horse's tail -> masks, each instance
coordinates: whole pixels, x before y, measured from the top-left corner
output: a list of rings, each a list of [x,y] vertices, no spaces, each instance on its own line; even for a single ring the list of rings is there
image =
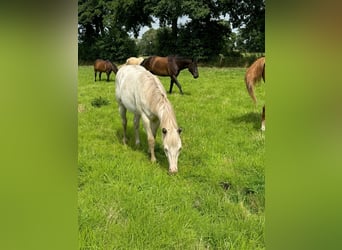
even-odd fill
[[[247,90],[249,94],[253,100],[253,101],[256,105],[257,100],[255,95],[254,92],[254,83],[248,80],[246,76],[245,79],[245,81]]]

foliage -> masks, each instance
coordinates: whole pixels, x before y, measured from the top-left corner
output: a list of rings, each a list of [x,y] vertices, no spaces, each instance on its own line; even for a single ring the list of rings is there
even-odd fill
[[[258,52],[265,52],[265,0],[246,0],[244,1],[237,1],[234,9],[232,9],[231,16],[231,21],[234,27],[239,29],[238,34],[238,42],[237,46],[241,51]]]
[[[255,108],[248,94],[243,79],[246,68],[199,68],[200,77],[194,80],[188,71],[182,71],[178,78],[183,87],[185,95],[181,95],[176,91],[168,96],[174,108],[178,123],[183,129],[182,137],[183,149],[179,159],[179,173],[173,177],[167,174],[168,164],[161,145],[161,131],[157,133],[156,150],[157,164],[150,163],[148,153],[146,135],[141,124],[141,147],[134,147],[133,115],[128,112],[128,146],[122,145],[122,126],[117,104],[114,98],[114,82],[103,81],[94,83],[92,66],[79,66],[78,102],[79,106],[78,125],[79,173],[78,198],[79,220],[79,241],[80,249],[265,249],[264,235],[265,217],[265,180],[264,176],[265,152],[265,136],[260,130],[260,112],[265,99],[264,86],[257,87],[256,92],[259,102]],[[108,105],[97,108],[92,106],[91,101],[99,96],[111,101]],[[167,90],[170,82],[168,77],[159,77]]]
[[[139,53],[139,55],[155,55],[159,54],[156,48],[157,48],[157,41],[158,43],[157,37],[157,33],[158,31],[154,29],[150,29],[144,33],[141,39],[138,40],[137,45]]]
[[[104,0],[97,1],[89,0],[79,0],[78,22],[79,26],[79,61],[86,61],[91,62],[99,57],[122,63],[128,57],[133,56],[159,54],[157,55],[180,54],[186,56],[195,56],[209,61],[221,54],[228,55],[234,51],[247,52],[265,52],[265,0],[248,0],[244,1],[226,0],[213,1],[195,0]],[[139,41],[135,42],[131,36],[137,37],[140,29],[145,26],[150,27],[154,19],[158,20],[160,27],[156,32],[153,30]],[[188,17],[189,21],[183,25],[179,25],[178,20],[183,17]],[[237,28],[237,33],[232,33],[232,28]]]
[[[222,49],[224,46],[226,34],[230,34],[231,31],[228,22],[222,21],[215,21],[197,22],[193,21],[188,24],[182,29],[180,34],[178,46],[179,50],[178,53],[188,56],[193,56],[199,58],[206,61],[222,52]]]
[[[104,105],[108,105],[109,103],[109,101],[101,96],[99,97],[94,98],[91,102],[91,105],[95,107],[100,107]]]

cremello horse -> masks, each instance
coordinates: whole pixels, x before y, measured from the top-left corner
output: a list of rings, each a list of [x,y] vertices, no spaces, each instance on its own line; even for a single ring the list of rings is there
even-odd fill
[[[125,145],[127,141],[126,132],[127,123],[126,112],[128,110],[134,113],[134,122],[136,145],[140,144],[139,133],[139,122],[141,117],[147,134],[148,144],[152,162],[156,162],[154,150],[156,134],[159,125],[162,131],[162,138],[164,150],[169,163],[169,173],[176,173],[178,170],[178,158],[182,145],[180,136],[181,130],[178,126],[172,106],[167,97],[166,91],[158,78],[141,66],[137,65],[123,65],[116,75],[116,86],[115,93],[116,99],[119,105],[119,112],[122,118],[123,130],[123,142]]]
[[[254,88],[257,83],[261,81],[261,77],[265,83],[265,57],[262,57],[258,59],[247,69],[245,76],[245,83],[249,94],[253,100],[256,105],[257,100],[254,93]],[[262,118],[261,126],[261,130],[265,132],[265,106],[264,104],[262,111],[262,115],[261,120]]]
[[[140,65],[141,63],[144,59],[143,57],[138,57],[140,58],[135,57],[131,57],[126,60],[126,65]]]

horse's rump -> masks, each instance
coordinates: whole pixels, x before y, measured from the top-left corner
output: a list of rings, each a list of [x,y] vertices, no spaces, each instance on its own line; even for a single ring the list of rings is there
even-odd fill
[[[153,103],[161,97],[159,96],[166,96],[166,92],[163,86],[160,82],[158,78],[150,73],[146,74],[147,70],[143,67],[138,65],[128,65],[120,68],[117,74],[116,79],[116,97],[126,108],[132,112],[136,112],[141,113],[144,109],[151,115],[153,111]]]
[[[126,60],[126,65],[140,65],[144,59],[143,57],[138,57],[140,58],[135,57],[131,57]]]
[[[114,71],[115,74],[118,70],[115,64],[108,60],[98,59],[94,62],[94,71],[105,72]]]
[[[265,82],[265,57],[262,57],[258,59],[247,69],[245,76],[245,79],[246,87],[248,91],[249,94],[255,103],[256,103],[257,100],[254,93],[254,88],[257,83],[261,81],[261,77]]]

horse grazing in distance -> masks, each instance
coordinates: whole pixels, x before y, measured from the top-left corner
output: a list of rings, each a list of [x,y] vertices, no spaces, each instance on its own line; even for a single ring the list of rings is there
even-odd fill
[[[179,89],[181,94],[183,94],[182,88],[177,78],[178,74],[179,76],[180,71],[186,68],[190,71],[194,78],[198,78],[199,74],[198,73],[197,65],[197,61],[193,59],[187,59],[175,56],[160,57],[158,56],[152,56],[143,60],[141,65],[154,74],[160,76],[170,76],[171,79],[170,84],[170,88],[169,93],[172,93],[173,84],[175,83]]]
[[[165,90],[159,79],[144,68],[139,65],[123,65],[116,75],[115,86],[115,93],[116,99],[119,105],[119,112],[121,116],[123,127],[123,143],[127,144],[126,130],[127,124],[126,111],[128,110],[134,114],[135,141],[136,145],[140,145],[139,132],[139,122],[141,117],[146,133],[152,162],[156,162],[154,149],[157,130],[161,126],[164,151],[167,157],[169,165],[169,173],[176,173],[178,170],[178,157],[180,153],[182,145],[180,135],[182,130],[178,126],[173,108],[168,98]]]
[[[262,78],[265,83],[265,57],[261,57],[255,61],[247,70],[245,76],[245,83],[249,94],[253,100],[253,101],[256,105],[257,100],[255,95],[254,92],[254,88],[258,82],[260,82]],[[265,106],[264,104],[262,111],[262,115],[261,130],[265,132]]]
[[[109,80],[109,78],[112,71],[116,74],[118,70],[117,66],[116,65],[112,63],[108,60],[97,59],[94,64],[94,69],[95,79],[95,83],[96,81],[97,72],[99,72],[99,79],[101,82],[101,76],[102,72],[106,72],[107,76],[107,83]]]
[[[140,65],[141,63],[144,59],[143,57],[137,57],[139,58],[135,57],[131,57],[126,60],[126,65]]]

